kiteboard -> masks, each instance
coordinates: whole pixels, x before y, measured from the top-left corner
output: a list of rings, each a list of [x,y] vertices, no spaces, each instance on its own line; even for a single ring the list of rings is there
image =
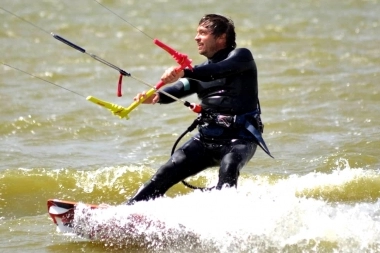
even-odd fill
[[[116,226],[123,234],[133,236],[136,231],[136,227],[143,228],[154,227],[162,229],[165,227],[164,223],[158,220],[153,220],[144,214],[140,213],[134,213],[134,212],[109,218],[108,220],[97,220],[102,214],[107,209],[112,209],[112,207],[105,204],[95,205],[97,204],[86,204],[81,202],[77,202],[55,199],[49,199],[47,202],[48,212],[53,222],[56,226],[57,232],[77,235],[83,238],[93,240],[97,238],[102,233],[101,237],[104,238],[110,236],[109,230],[115,231]],[[123,224],[119,224],[118,219],[124,219]],[[108,235],[104,235],[105,232]]]
[[[140,209],[134,210],[129,206],[111,206],[100,204],[99,205],[55,199],[49,199],[47,202],[48,212],[54,224],[58,233],[76,237],[87,240],[107,243],[107,245],[131,246],[140,248],[161,247],[165,248],[183,242],[186,246],[189,241],[197,241],[198,236],[183,225],[177,222],[167,222]]]
[[[77,207],[78,202],[74,202],[70,201],[55,199],[49,199],[47,202],[48,212],[55,225],[57,226],[57,230],[58,232],[67,233],[72,233],[73,231],[74,213],[76,205]],[[89,208],[94,209],[99,207],[99,205],[91,204],[86,204]]]

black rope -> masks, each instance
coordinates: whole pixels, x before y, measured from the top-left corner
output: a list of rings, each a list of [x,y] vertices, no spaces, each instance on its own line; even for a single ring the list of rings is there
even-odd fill
[[[175,151],[176,147],[180,140],[188,133],[194,130],[200,123],[201,122],[200,117],[197,117],[194,121],[177,139],[173,146],[171,153],[172,156]],[[208,188],[202,187],[200,187],[192,185],[184,180],[180,181],[186,186],[189,188],[196,190],[207,191],[214,189],[215,187]]]

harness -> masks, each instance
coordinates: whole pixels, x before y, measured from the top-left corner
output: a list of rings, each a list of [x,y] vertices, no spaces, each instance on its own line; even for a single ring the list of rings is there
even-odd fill
[[[258,102],[258,109],[251,112],[239,115],[225,115],[217,113],[211,112],[207,112],[202,111],[189,127],[178,137],[172,148],[171,155],[175,152],[177,145],[182,138],[188,133],[192,131],[199,125],[206,124],[210,124],[214,123],[220,126],[227,128],[234,127],[239,128],[243,127],[251,133],[255,139],[256,143],[263,149],[263,151],[273,158],[262,137],[261,133],[263,133],[264,126],[262,122],[260,117],[261,111],[260,105]],[[186,186],[192,189],[196,189],[204,191],[211,190],[216,187],[207,188],[194,186],[188,183],[184,180],[180,181]]]

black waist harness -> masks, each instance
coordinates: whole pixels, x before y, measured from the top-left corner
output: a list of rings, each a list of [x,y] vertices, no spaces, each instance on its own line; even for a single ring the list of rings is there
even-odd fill
[[[204,135],[220,135],[226,130],[236,130],[244,128],[253,136],[256,142],[263,150],[266,153],[273,158],[262,137],[263,130],[264,126],[261,120],[260,114],[260,110],[258,108],[257,110],[247,113],[239,115],[225,115],[217,113],[201,113],[197,119],[200,133]]]
[[[247,121],[255,121],[257,122],[252,122],[259,129],[262,134],[263,130],[263,125],[261,121],[259,110],[255,110],[255,111],[240,115],[227,115],[216,113],[204,113],[200,114],[200,119],[201,123],[208,124],[215,124],[225,128],[233,127],[237,128],[243,126],[244,126]]]
[[[177,145],[182,138],[189,132],[193,131],[197,126],[201,125],[200,130],[202,129],[202,125],[209,124],[215,124],[224,128],[245,128],[254,138],[256,142],[263,150],[266,153],[271,157],[274,158],[271,154],[264,141],[262,137],[263,129],[264,125],[262,123],[260,116],[260,109],[259,109],[252,112],[240,115],[225,115],[213,113],[201,113],[187,129],[187,130],[180,135],[174,144],[172,148],[171,155],[175,152]],[[194,189],[209,190],[215,187],[207,188],[197,187],[190,184],[183,180],[182,179],[182,183],[188,187]]]

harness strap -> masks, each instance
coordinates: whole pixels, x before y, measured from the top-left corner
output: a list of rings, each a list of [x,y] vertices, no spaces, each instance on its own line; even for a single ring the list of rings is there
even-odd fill
[[[235,116],[235,120],[236,124],[242,125],[246,129],[254,136],[256,140],[258,145],[260,146],[263,151],[271,157],[274,158],[267,147],[265,142],[263,138],[262,137],[263,127],[264,127],[261,121],[260,116],[261,111],[260,104],[258,104],[258,109],[252,112],[246,114],[240,115]],[[253,118],[257,121],[258,127],[260,127],[261,132],[245,117],[250,116]]]
[[[262,137],[261,133],[248,121],[246,121],[244,125],[244,126],[256,139],[258,144],[263,150],[266,153],[271,157],[274,158],[271,154],[265,143],[264,139]]]

